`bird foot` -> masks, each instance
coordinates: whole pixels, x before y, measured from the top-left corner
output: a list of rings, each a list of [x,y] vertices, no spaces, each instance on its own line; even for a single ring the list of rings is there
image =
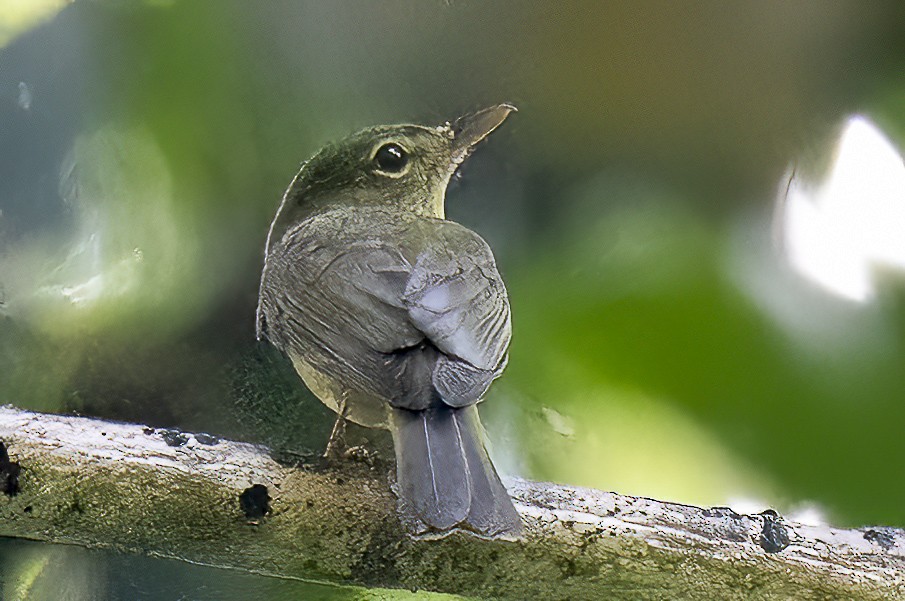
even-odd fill
[[[323,458],[329,461],[337,461],[343,459],[348,449],[345,439],[346,421],[342,415],[338,415],[336,420],[325,450],[323,454]]]

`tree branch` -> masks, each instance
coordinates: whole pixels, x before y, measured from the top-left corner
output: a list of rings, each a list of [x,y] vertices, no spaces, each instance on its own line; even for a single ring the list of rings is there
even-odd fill
[[[434,540],[414,539],[400,531],[387,473],[382,469],[354,462],[331,469],[281,466],[261,447],[209,437],[84,418],[46,415],[0,406],[0,439],[9,451],[8,465],[19,462],[18,495],[0,495],[0,535],[119,549],[286,577],[430,590],[503,599],[839,599],[901,599],[905,594],[905,531],[891,528],[840,529],[791,523],[774,514],[742,516],[727,509],[706,509],[572,487],[514,479],[506,481],[526,524],[526,536],[520,541],[487,540],[459,532]]]

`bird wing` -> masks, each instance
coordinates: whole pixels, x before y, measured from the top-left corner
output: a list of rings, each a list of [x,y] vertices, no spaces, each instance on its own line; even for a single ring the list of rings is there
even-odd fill
[[[406,394],[400,387],[405,381],[396,382],[387,368],[387,361],[395,350],[418,344],[425,337],[410,322],[402,299],[411,268],[391,236],[368,236],[364,216],[347,211],[318,215],[302,222],[274,246],[267,260],[261,294],[262,331],[279,348],[304,360],[314,369],[347,388],[361,391],[386,399]]]
[[[488,244],[475,233],[453,222],[430,219],[418,223],[423,230],[417,238],[429,241],[414,258],[412,272],[406,285],[403,299],[411,322],[441,352],[433,372],[433,384],[446,403],[457,407],[476,403],[505,366],[511,335],[511,314],[506,290]]]

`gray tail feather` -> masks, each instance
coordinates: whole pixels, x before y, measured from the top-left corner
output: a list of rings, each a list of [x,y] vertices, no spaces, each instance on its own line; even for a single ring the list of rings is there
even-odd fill
[[[444,405],[421,411],[393,409],[393,433],[397,463],[397,485],[404,507],[431,528],[439,531],[461,526],[486,536],[517,535],[521,530],[521,521],[486,452],[482,439],[482,429],[476,407],[453,408]]]

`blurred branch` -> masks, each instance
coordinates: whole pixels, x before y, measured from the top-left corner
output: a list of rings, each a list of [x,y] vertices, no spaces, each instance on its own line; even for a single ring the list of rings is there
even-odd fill
[[[508,483],[527,528],[522,541],[486,540],[458,532],[435,540],[415,540],[400,531],[386,471],[354,461],[334,468],[288,467],[276,463],[263,448],[199,435],[83,418],[38,414],[5,407],[0,408],[0,439],[21,468],[17,493],[0,495],[0,535],[121,549],[283,577],[431,590],[504,599],[816,599],[901,599],[905,593],[905,531],[889,528],[844,530],[786,522],[775,514],[743,516],[726,509],[705,509],[578,488],[519,480]]]

